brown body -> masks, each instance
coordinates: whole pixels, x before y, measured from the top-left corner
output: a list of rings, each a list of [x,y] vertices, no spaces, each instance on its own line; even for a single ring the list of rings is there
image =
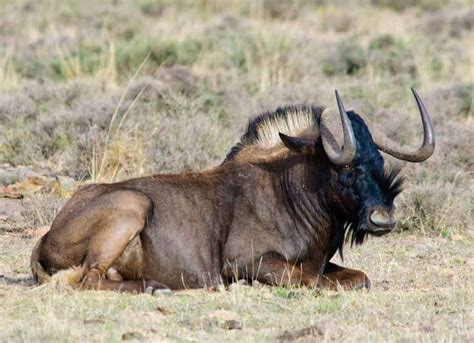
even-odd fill
[[[414,152],[401,149],[383,136],[375,136],[373,140],[365,119],[353,111],[347,114],[338,95],[341,122],[337,121],[333,111],[312,107],[286,108],[262,115],[251,122],[246,133],[220,166],[206,172],[175,175],[155,175],[112,184],[96,184],[84,186],[73,196],[56,217],[49,232],[41,238],[33,250],[31,265],[34,276],[41,282],[57,278],[77,288],[118,290],[135,292],[147,290],[212,287],[241,278],[272,284],[338,288],[370,287],[370,280],[363,272],[343,268],[329,262],[338,249],[341,253],[345,235],[351,233],[353,241],[361,244],[367,234],[381,235],[394,227],[393,200],[401,190],[397,172],[385,173],[383,159],[378,149],[413,162],[423,161],[433,153],[434,136],[429,118],[418,96],[414,91],[422,116],[425,134],[422,147]],[[287,136],[279,131],[298,136]]]
[[[121,183],[89,185],[81,188],[63,208],[49,231],[41,240],[37,247],[38,263],[50,273],[75,266],[84,266],[80,271],[93,277],[89,286],[84,282],[83,287],[109,287],[125,290],[140,290],[150,286],[160,288],[160,284],[174,289],[212,287],[235,278],[247,278],[275,284],[289,284],[324,285],[322,275],[328,265],[329,256],[330,230],[305,237],[294,226],[294,219],[282,196],[282,190],[277,187],[282,173],[302,172],[305,156],[294,155],[282,164],[280,159],[262,164],[237,161],[228,163],[203,173],[176,175],[159,175],[129,180]],[[138,284],[102,280],[111,266],[125,280],[136,280]],[[357,279],[352,281],[355,286],[368,286],[368,278],[363,274],[356,273]]]

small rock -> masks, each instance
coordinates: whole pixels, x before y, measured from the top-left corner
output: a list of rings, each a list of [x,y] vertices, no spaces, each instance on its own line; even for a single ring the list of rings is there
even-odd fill
[[[242,324],[240,321],[236,320],[227,320],[223,323],[222,327],[223,329],[230,330],[241,330],[242,328]]]
[[[286,330],[278,337],[279,341],[297,341],[301,340],[308,341],[319,341],[333,338],[337,335],[338,329],[336,325],[332,322],[326,321],[318,322],[311,325],[298,330]]]
[[[236,325],[231,323],[229,324],[225,324],[228,322],[240,322],[239,319],[238,315],[234,312],[225,310],[217,310],[213,312],[212,312],[206,316],[206,317],[201,320],[203,322],[207,322],[211,324],[219,325],[220,327],[225,328],[226,325]]]
[[[0,185],[7,186],[23,180],[24,179],[31,176],[38,176],[38,174],[34,172],[31,168],[21,166],[17,167],[6,165],[0,165]]]
[[[38,192],[42,189],[46,182],[46,177],[40,176],[31,176],[26,179],[4,187],[0,187],[0,197],[4,198],[17,199],[23,198],[26,195]]]
[[[122,334],[122,338],[121,336],[122,341],[140,341],[144,339],[144,336],[141,334],[137,332],[129,332]]]
[[[164,308],[163,307],[158,305],[159,306],[156,306],[155,310],[165,315],[169,313],[169,311]]]

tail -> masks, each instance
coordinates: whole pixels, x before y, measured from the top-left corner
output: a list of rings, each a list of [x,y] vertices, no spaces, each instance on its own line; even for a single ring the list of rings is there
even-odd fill
[[[39,260],[41,246],[43,239],[44,235],[36,244],[32,252],[30,264],[34,279],[40,284],[51,282],[52,289],[69,288],[78,288],[82,285],[82,280],[85,274],[85,268],[81,266],[80,267],[76,266],[63,270],[61,270],[52,276],[48,274]]]
[[[43,237],[38,240],[38,241],[33,249],[30,261],[30,265],[33,275],[34,279],[40,284],[46,283],[46,282],[50,281],[51,277],[46,271],[39,261],[39,257],[41,244],[43,239]]]

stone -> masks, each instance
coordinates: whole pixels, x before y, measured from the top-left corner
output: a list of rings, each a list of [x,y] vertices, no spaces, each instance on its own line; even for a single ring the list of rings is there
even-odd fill
[[[227,320],[223,323],[222,327],[223,329],[230,330],[241,330],[242,328],[242,324],[240,321],[236,320]]]
[[[129,332],[122,334],[122,338],[121,336],[122,341],[141,341],[145,338],[144,337],[141,333],[137,332]]]

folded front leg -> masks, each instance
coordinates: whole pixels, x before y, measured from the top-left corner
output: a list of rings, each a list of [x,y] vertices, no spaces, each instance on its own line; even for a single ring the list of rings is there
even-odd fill
[[[323,274],[318,283],[319,287],[326,288],[336,290],[339,286],[346,290],[351,289],[356,289],[365,288],[370,289],[371,285],[370,278],[364,272],[357,270],[342,267],[335,264],[329,262],[325,269]]]
[[[370,288],[371,282],[369,278],[364,272],[357,270],[342,267],[329,262],[321,276],[313,269],[314,265],[310,263],[299,263],[295,264],[287,261],[281,256],[277,254],[265,254],[256,262],[250,266],[240,266],[237,270],[229,268],[225,274],[229,277],[236,277],[238,272],[238,278],[242,277],[254,280],[271,285],[284,286],[301,286],[322,288],[334,290],[341,288],[346,289]]]
[[[318,283],[318,276],[308,268],[304,268],[304,263],[294,264],[288,262],[281,257],[275,254],[268,254],[263,256],[257,263],[256,274],[254,278],[263,283],[281,286],[300,286],[315,287]]]

